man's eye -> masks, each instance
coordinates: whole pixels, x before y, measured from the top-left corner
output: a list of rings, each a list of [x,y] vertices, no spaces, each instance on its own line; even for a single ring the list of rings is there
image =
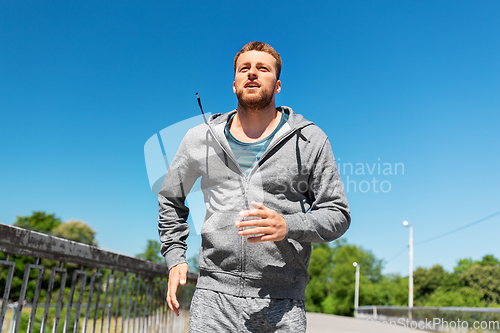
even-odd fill
[[[266,67],[263,66],[259,68],[263,71],[268,71],[270,70]]]

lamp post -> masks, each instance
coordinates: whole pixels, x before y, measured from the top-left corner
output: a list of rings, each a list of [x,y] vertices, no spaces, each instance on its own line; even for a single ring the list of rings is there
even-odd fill
[[[412,320],[413,297],[413,226],[409,223],[406,221],[404,221],[403,224],[405,227],[409,227],[409,319]]]
[[[359,282],[360,270],[360,266],[356,261],[355,263],[354,261],[353,266],[356,267],[355,280],[355,298],[354,302],[355,312],[355,317],[356,317],[358,309],[359,301]]]

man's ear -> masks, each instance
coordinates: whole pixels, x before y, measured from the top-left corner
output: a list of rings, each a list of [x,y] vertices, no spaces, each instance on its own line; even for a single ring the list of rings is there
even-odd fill
[[[275,94],[280,93],[281,89],[281,81],[279,80],[277,80],[275,86]]]
[[[235,81],[233,81],[233,92],[236,93]]]

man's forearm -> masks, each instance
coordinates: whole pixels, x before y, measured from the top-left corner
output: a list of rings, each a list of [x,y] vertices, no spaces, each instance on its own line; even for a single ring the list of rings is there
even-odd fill
[[[161,253],[165,258],[169,269],[174,266],[180,263],[186,262],[185,253],[187,247],[186,240],[189,234],[189,226],[187,221],[189,210],[185,205],[183,200],[178,198],[176,199],[166,198],[160,194],[158,197],[159,205],[158,228],[161,244]]]

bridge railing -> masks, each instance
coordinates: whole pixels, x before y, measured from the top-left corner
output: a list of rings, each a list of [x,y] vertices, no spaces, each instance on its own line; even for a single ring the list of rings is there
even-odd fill
[[[180,286],[178,293],[181,306],[181,314],[177,317],[167,307],[165,302],[167,287],[167,269],[165,265],[127,256],[80,243],[8,225],[0,224],[0,250],[4,256],[0,263],[0,295],[2,295],[0,313],[0,333],[34,332],[50,332],[117,333],[188,332],[188,311],[198,274],[189,271],[186,286]]]

